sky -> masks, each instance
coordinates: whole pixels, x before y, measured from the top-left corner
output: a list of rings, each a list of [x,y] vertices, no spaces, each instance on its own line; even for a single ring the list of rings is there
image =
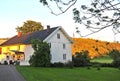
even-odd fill
[[[75,37],[80,37],[79,35],[74,32],[76,32],[75,29],[78,25],[79,24],[75,24],[73,20],[73,16],[72,11],[73,7],[65,13],[61,15],[57,16],[54,15],[50,13],[50,11],[47,7],[43,6],[40,2],[39,4],[39,0],[1,0],[0,5],[0,38],[4,38],[8,37],[9,38],[17,34],[16,29],[14,29],[18,26],[22,26],[25,21],[29,20],[33,20],[39,22],[41,22],[45,29],[47,25],[50,25],[51,27],[62,26],[65,31],[72,37],[73,37],[73,32]],[[114,41],[114,36],[111,30],[112,29],[107,29],[105,30],[104,30],[100,32],[93,35],[91,35],[85,38],[90,38],[106,41]],[[79,25],[81,28],[82,32],[81,32],[82,34],[86,34],[87,31],[81,26],[83,25]],[[119,41],[120,35],[117,35],[116,38],[117,41]],[[84,1],[82,0],[79,4],[86,3],[87,0],[86,1],[84,0]]]

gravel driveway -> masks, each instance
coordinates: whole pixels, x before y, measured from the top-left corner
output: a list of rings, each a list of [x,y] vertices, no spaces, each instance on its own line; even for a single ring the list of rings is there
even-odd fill
[[[16,69],[16,67],[12,65],[0,65],[0,81],[26,81]]]

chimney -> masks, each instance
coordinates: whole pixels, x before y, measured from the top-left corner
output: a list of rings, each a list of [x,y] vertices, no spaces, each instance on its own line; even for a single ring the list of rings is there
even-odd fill
[[[51,31],[50,30],[50,25],[47,25],[47,32]]]
[[[21,32],[18,32],[18,37],[22,36],[21,35]]]

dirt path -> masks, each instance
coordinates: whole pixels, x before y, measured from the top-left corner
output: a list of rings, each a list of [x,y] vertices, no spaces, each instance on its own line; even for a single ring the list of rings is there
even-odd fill
[[[12,65],[0,65],[0,81],[26,81],[16,69],[16,67]]]

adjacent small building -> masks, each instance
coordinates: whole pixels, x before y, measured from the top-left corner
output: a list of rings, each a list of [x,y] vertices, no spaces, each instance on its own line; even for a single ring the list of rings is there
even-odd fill
[[[47,29],[31,33],[24,34],[18,33],[19,34],[11,38],[5,42],[0,45],[2,49],[2,54],[5,54],[6,56],[5,60],[20,60],[20,65],[29,65],[29,60],[32,55],[34,52],[34,51],[31,44],[31,40],[34,39],[39,39],[43,41],[43,42],[47,42],[50,45],[51,63],[60,62],[65,63],[69,61],[72,61],[72,58],[71,45],[73,42],[69,36],[64,30],[63,28],[59,26],[57,27],[50,28],[50,26],[47,26]]]

